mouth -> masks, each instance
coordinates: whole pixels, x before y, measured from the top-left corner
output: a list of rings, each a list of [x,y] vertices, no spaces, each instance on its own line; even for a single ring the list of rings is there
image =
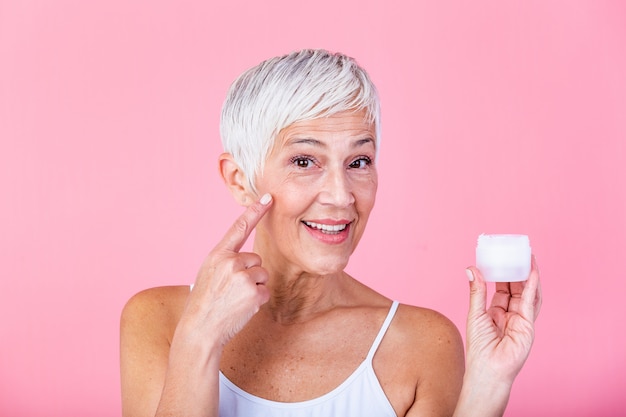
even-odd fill
[[[302,221],[308,228],[330,235],[335,235],[339,234],[345,230],[349,226],[350,222],[343,223],[337,224],[328,224],[320,223],[309,221]]]

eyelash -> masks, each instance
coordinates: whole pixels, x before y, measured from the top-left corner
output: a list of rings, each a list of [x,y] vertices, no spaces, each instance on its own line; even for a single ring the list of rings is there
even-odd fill
[[[316,162],[314,158],[310,156],[304,155],[297,155],[299,156],[295,156],[290,159],[290,163],[294,165],[298,168],[300,168],[304,169],[309,168],[309,166],[305,167],[299,165],[300,162],[305,161],[315,164]]]
[[[362,169],[372,164],[372,159],[367,156],[360,156],[353,160],[348,166],[354,169]],[[314,157],[306,155],[299,155],[291,158],[290,163],[294,165],[298,168],[305,169],[310,168],[310,166],[303,167],[298,164],[304,161],[309,162],[313,164],[318,164]],[[360,161],[365,161],[365,166],[361,167],[353,167],[352,165]]]
[[[372,159],[366,156],[361,156],[359,157],[349,164],[350,166],[357,162],[361,161],[365,161],[365,167],[366,167],[371,165],[372,163]],[[364,167],[360,167],[361,169],[364,168]],[[355,167],[355,169],[359,169],[357,168]]]

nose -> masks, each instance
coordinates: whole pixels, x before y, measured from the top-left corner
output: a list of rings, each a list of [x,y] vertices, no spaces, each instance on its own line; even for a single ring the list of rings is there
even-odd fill
[[[351,182],[345,169],[333,169],[326,172],[322,188],[319,197],[321,204],[332,205],[341,208],[347,207],[353,204],[355,201]]]

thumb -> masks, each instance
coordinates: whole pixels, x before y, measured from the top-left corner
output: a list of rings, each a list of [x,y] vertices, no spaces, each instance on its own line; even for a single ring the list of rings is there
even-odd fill
[[[474,266],[466,268],[466,272],[470,283],[470,298],[468,319],[476,318],[485,313],[486,309],[487,287],[481,273]]]

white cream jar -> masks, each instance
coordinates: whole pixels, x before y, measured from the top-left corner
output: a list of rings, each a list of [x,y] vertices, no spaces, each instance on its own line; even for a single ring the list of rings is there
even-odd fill
[[[486,281],[497,282],[515,282],[524,281],[527,279],[531,269],[531,250],[528,235],[500,234],[489,235],[481,234],[478,238],[476,250],[476,266],[481,271],[482,275]]]

